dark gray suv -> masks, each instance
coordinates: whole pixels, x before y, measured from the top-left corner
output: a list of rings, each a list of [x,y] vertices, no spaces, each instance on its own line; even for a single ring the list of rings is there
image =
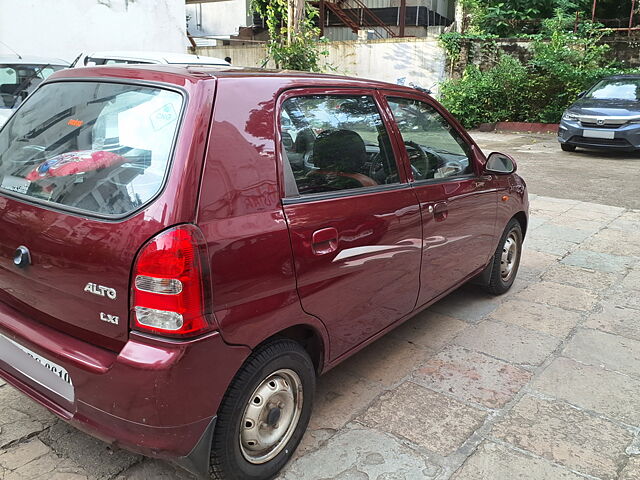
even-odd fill
[[[563,115],[557,136],[563,151],[575,151],[576,147],[630,151],[640,150],[640,74],[636,75],[618,75],[605,78],[587,91],[582,93],[577,101],[567,109]]]

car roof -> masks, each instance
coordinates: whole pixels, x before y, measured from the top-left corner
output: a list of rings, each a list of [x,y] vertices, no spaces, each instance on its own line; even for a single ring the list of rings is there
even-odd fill
[[[52,65],[68,67],[70,63],[66,61],[59,58],[50,57],[30,56],[23,56],[19,57],[16,55],[0,55],[0,64],[8,64],[31,65]]]
[[[138,60],[141,61],[159,63],[194,65],[201,64],[230,65],[223,59],[212,57],[180,53],[144,51],[102,51],[92,53],[87,55],[88,58],[111,59],[134,61]]]
[[[374,80],[329,74],[314,73],[286,70],[276,70],[222,66],[202,66],[192,65],[188,66],[160,64],[144,65],[131,65],[116,64],[107,66],[86,67],[62,70],[49,77],[48,82],[66,78],[99,79],[113,78],[168,83],[178,85],[216,79],[234,79],[240,81],[260,78],[269,79],[271,83],[279,84],[276,88],[311,87],[349,87],[390,89],[398,91],[415,93],[419,91],[410,87]]]

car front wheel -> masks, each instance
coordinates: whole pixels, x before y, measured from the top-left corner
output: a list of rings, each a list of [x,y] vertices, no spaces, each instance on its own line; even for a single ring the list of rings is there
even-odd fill
[[[287,339],[281,339],[266,344],[256,349],[237,373],[222,402],[218,415],[212,446],[210,473],[212,479],[239,480],[264,480],[272,478],[289,460],[299,443],[307,427],[311,413],[315,386],[315,370],[309,355],[299,343]]]
[[[515,280],[519,266],[521,255],[523,238],[521,224],[514,217],[508,224],[504,231],[493,257],[493,262],[490,280],[486,287],[489,292],[496,295],[502,294],[509,290]]]
[[[574,152],[576,149],[576,147],[577,146],[564,143],[561,143],[560,146],[562,150],[562,151],[569,152]]]

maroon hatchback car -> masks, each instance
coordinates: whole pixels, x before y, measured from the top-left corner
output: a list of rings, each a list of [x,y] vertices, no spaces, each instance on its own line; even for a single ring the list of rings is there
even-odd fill
[[[198,475],[229,479],[265,479],[273,477],[291,457],[307,426],[312,408],[315,378],[464,283],[472,280],[498,295],[509,289],[516,275],[529,214],[526,188],[511,157],[495,153],[486,157],[456,120],[428,95],[407,87],[341,77],[280,72],[152,66],[72,69],[54,74],[35,91],[0,131],[0,377],[71,424],[106,441],[149,456],[171,460]]]

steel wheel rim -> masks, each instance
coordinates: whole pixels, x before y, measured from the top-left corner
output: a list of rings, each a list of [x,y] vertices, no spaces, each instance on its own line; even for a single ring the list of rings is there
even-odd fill
[[[515,231],[511,231],[504,243],[500,261],[500,270],[503,281],[509,281],[515,270],[518,257],[518,246],[517,235]]]
[[[297,373],[288,369],[281,369],[271,374],[260,383],[250,397],[241,418],[239,439],[240,449],[245,459],[252,464],[263,464],[273,459],[284,449],[294,432],[301,415],[303,403],[303,389],[301,380]]]

